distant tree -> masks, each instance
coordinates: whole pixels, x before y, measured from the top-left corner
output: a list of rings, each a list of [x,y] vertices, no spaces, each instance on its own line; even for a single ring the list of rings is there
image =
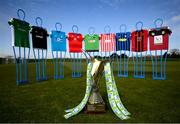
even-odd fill
[[[120,56],[123,58],[127,58],[129,57],[125,54],[118,55],[117,53],[113,53],[113,55],[112,53],[110,57],[113,58],[120,58]]]
[[[170,53],[169,55],[166,51],[163,55],[163,59],[164,58],[167,56],[169,59],[170,57]]]
[[[115,58],[120,56],[116,53],[114,53],[110,55],[111,58]]]
[[[171,49],[169,52],[169,53],[168,57],[173,58],[180,58],[180,50],[178,49]]]
[[[178,49],[172,49],[171,48],[170,53],[174,54],[173,53],[177,55],[180,55],[180,50]]]
[[[8,59],[15,58],[13,56],[9,55],[7,56],[4,57],[6,58],[10,58]]]
[[[102,57],[100,56],[96,55],[98,56],[94,56],[94,58],[100,59]]]
[[[125,54],[121,54],[121,57],[123,58],[127,58],[129,57]]]

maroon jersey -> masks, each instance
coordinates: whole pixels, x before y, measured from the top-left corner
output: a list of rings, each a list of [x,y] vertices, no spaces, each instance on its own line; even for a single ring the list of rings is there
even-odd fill
[[[149,32],[149,38],[150,46],[150,50],[168,50],[169,42],[169,35],[172,33],[171,30],[168,29],[168,27],[160,27],[162,28],[151,29]]]

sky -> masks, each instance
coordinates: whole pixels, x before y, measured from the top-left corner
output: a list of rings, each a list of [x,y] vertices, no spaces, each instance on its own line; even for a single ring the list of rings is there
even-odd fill
[[[104,27],[108,24],[111,28],[111,32],[115,33],[119,32],[119,27],[122,23],[127,25],[127,31],[131,31],[135,30],[135,26],[136,22],[141,21],[143,22],[143,28],[149,29],[154,27],[154,21],[158,18],[162,18],[164,22],[162,26],[169,26],[172,31],[172,35],[170,36],[169,47],[171,49],[176,48],[180,49],[180,0],[0,0],[0,56],[13,56],[13,53],[11,43],[12,39],[11,34],[11,29],[8,24],[8,20],[12,18],[17,18],[17,10],[20,8],[24,10],[26,14],[25,21],[29,22],[32,25],[36,25],[35,18],[39,16],[43,19],[43,27],[47,29],[49,33],[55,29],[55,23],[59,21],[62,25],[62,31],[67,33],[72,31],[72,26],[77,25],[79,29],[79,33],[81,33],[84,35],[88,33],[88,28],[92,26],[95,28],[95,33],[99,34],[104,32]],[[50,58],[51,52],[51,47],[50,38],[48,38],[48,55]]]

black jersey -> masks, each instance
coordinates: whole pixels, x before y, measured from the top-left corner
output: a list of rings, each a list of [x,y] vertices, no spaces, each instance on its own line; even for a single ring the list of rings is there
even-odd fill
[[[31,29],[32,37],[33,48],[46,49],[47,49],[47,37],[49,36],[46,29],[45,29],[41,27],[36,26],[32,26],[32,31]]]

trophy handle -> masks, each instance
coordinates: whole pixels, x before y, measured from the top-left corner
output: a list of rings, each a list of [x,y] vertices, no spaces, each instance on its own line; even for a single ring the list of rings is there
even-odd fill
[[[93,57],[86,51],[87,50],[81,49],[86,58],[88,59],[88,58],[87,56],[88,54],[91,60],[92,61],[93,61]],[[86,55],[86,54],[87,54],[87,55]]]

